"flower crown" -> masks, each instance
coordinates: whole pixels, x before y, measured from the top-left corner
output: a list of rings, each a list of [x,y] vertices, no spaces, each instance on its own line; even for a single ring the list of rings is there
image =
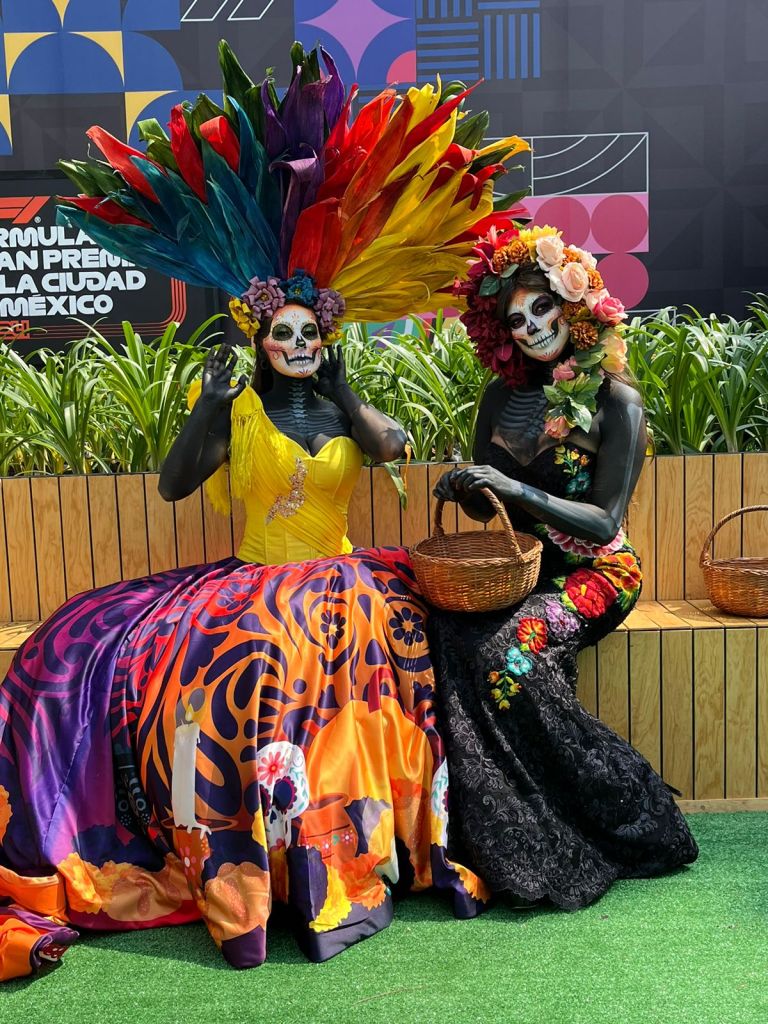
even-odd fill
[[[587,432],[597,408],[597,394],[606,373],[620,373],[626,368],[627,347],[621,332],[621,321],[627,317],[623,304],[608,293],[593,255],[580,248],[566,245],[557,229],[546,226],[500,232],[492,229],[472,251],[477,258],[470,267],[468,281],[456,285],[456,294],[466,296],[468,308],[461,319],[475,345],[480,362],[503,378],[511,388],[526,383],[528,369],[522,352],[510,337],[508,329],[498,316],[498,297],[506,280],[523,271],[537,269],[546,276],[551,291],[562,299],[563,315],[569,326],[574,354],[554,367],[552,384],[544,388],[549,403],[545,416],[545,433],[554,438],[563,438],[576,426]]]
[[[296,270],[292,277],[282,280],[272,276],[264,280],[253,278],[247,291],[239,298],[233,298],[229,303],[230,312],[237,325],[250,340],[256,336],[264,320],[271,319],[279,309],[290,303],[300,304],[315,313],[323,342],[328,345],[339,336],[341,319],[345,310],[345,301],[338,292],[328,288],[317,288],[312,277],[303,270]]]

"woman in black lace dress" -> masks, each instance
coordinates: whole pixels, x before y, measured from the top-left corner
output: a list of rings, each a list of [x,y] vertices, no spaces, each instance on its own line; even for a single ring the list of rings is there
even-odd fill
[[[535,230],[485,239],[466,291],[469,310],[463,317],[483,362],[498,374],[482,399],[475,449],[475,466],[443,476],[435,494],[460,503],[473,518],[489,520],[493,512],[478,490],[487,486],[503,501],[516,528],[540,536],[544,546],[541,575],[535,591],[519,605],[501,612],[470,615],[434,611],[430,618],[431,643],[439,679],[440,721],[448,752],[452,814],[451,854],[476,868],[493,890],[516,897],[518,902],[546,900],[568,909],[583,907],[601,895],[616,878],[655,876],[696,860],[697,847],[668,787],[639,753],[583,708],[576,697],[577,653],[617,627],[635,604],[641,589],[640,565],[621,525],[643,461],[647,441],[640,395],[620,378],[627,350],[619,329],[624,307],[606,291],[590,254],[564,244],[552,230]]]

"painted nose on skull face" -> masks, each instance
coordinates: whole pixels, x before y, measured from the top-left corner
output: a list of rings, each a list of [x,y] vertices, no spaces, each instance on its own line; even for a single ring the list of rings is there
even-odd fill
[[[320,367],[322,342],[320,332],[315,315],[305,307],[295,304],[287,304],[274,314],[269,333],[262,344],[273,369],[282,375],[295,378],[311,377]]]
[[[507,306],[506,313],[506,322],[512,338],[527,357],[547,363],[558,358],[568,342],[570,329],[563,315],[562,308],[548,291],[525,289],[521,288],[514,291]]]

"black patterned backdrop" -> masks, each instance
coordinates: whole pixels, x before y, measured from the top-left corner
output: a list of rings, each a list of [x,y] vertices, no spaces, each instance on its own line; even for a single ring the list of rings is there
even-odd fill
[[[86,149],[85,130],[94,122],[136,143],[135,123],[149,115],[164,119],[173,103],[219,87],[215,42],[226,36],[254,77],[275,65],[279,84],[286,85],[287,52],[293,38],[325,44],[335,55],[346,82],[358,81],[366,97],[390,82],[416,84],[435,78],[486,79],[474,101],[491,109],[493,134],[518,133],[532,140],[533,154],[509,189],[531,184],[529,207],[538,222],[557,223],[572,241],[599,253],[601,270],[610,288],[637,310],[689,303],[704,311],[743,313],[746,292],[768,290],[765,230],[768,223],[768,2],[762,0],[405,0],[0,0],[0,262],[0,321],[45,325],[62,338],[69,332],[60,291],[51,299],[50,286],[75,288],[109,283],[100,277],[56,279],[19,266],[18,249],[40,246],[39,262],[56,271],[60,256],[42,254],[45,246],[88,249],[84,241],[53,239],[48,196],[61,186],[46,175],[60,155],[82,156]],[[198,320],[215,305],[215,297],[150,278],[141,290],[126,290],[114,275],[103,323],[111,331],[123,316],[154,327],[171,318]],[[95,255],[70,256],[70,272],[100,273]]]

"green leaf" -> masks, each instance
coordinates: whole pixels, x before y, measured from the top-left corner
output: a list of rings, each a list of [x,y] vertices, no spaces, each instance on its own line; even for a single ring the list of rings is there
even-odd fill
[[[480,148],[490,125],[490,114],[486,111],[482,111],[467,117],[458,122],[453,141],[459,145],[471,150]]]
[[[576,426],[588,434],[591,426],[593,415],[584,405],[577,403],[573,403],[573,417]]]
[[[479,289],[479,296],[489,296],[497,294],[501,288],[501,282],[499,277],[495,275],[489,274],[484,277]]]
[[[493,205],[494,212],[503,212],[510,209],[530,194],[530,187],[525,188],[510,194],[502,196],[494,196]]]
[[[505,280],[510,278],[519,268],[519,264],[513,263],[506,267],[501,273],[500,277]]]

